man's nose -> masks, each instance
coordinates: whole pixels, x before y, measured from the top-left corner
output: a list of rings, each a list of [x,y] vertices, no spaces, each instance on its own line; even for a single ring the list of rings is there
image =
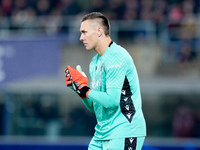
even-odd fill
[[[81,41],[83,41],[83,38],[81,33],[80,40]]]

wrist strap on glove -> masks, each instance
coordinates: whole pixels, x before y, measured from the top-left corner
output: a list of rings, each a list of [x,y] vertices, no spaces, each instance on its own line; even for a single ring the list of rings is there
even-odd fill
[[[81,92],[77,94],[82,98],[86,98],[84,97],[88,98],[87,91],[88,93],[91,89],[87,86],[85,86],[79,90]]]

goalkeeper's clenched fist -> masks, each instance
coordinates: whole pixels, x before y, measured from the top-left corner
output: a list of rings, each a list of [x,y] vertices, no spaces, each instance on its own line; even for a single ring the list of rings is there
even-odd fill
[[[88,94],[90,90],[90,88],[88,86],[88,79],[85,74],[82,70],[80,65],[79,65],[75,68],[77,69],[74,69],[70,66],[68,66],[65,70],[66,76],[65,74],[66,78],[66,85],[75,91],[81,98],[85,98],[86,96],[88,99]]]

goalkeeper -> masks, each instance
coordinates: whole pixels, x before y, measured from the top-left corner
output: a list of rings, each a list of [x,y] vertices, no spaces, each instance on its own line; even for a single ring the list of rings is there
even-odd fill
[[[89,145],[88,150],[141,150],[146,136],[146,125],[142,110],[142,104],[139,81],[135,65],[132,58],[126,50],[111,40],[110,33],[110,24],[108,19],[102,14],[97,12],[93,12],[84,16],[82,20],[80,30],[81,34],[80,39],[83,43],[87,51],[94,49],[97,53],[91,61],[89,68],[89,72],[91,79],[90,86],[88,86],[88,80],[86,76],[82,71],[80,66],[74,69],[68,66],[65,71],[66,75],[66,85],[74,90],[80,97],[87,108],[96,115],[97,123],[95,127],[95,133]]]

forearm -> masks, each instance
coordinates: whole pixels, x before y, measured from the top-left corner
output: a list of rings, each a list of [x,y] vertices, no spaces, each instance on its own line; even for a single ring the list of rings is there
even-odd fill
[[[114,89],[107,89],[107,91],[106,92],[102,92],[94,90],[91,90],[88,95],[89,99],[90,99],[94,102],[100,103],[103,107],[107,108],[111,108],[118,107],[119,105],[121,93],[121,90],[120,89],[116,89],[112,88]]]
[[[92,100],[91,99],[83,98],[82,101],[86,107],[90,112],[94,113],[93,104]]]

